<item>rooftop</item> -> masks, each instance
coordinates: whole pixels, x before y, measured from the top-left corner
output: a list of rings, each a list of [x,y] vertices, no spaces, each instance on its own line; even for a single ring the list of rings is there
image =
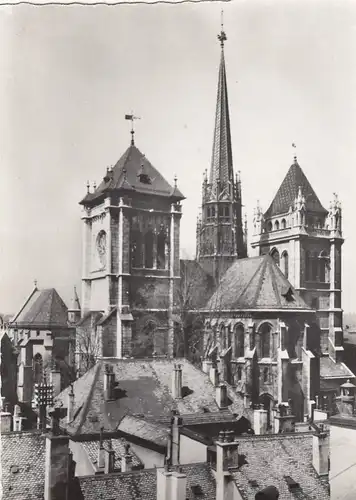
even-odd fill
[[[10,326],[18,328],[32,328],[41,329],[64,328],[68,328],[68,309],[62,299],[54,288],[39,290],[36,286],[20,310],[11,321]]]
[[[344,378],[348,379],[349,378],[353,379],[355,376],[347,366],[342,362],[336,363],[333,359],[328,356],[322,356],[320,359],[320,377],[325,379],[336,378]]]
[[[111,500],[114,498],[120,498],[120,500],[156,500],[157,496],[157,473],[156,469],[146,469],[141,471],[106,475],[104,476],[90,476],[80,478],[80,487],[85,500]],[[208,465],[201,463],[181,466],[182,472],[187,475],[187,485],[186,498],[189,500],[197,499],[192,488],[197,484],[201,487],[201,495],[199,495],[199,500],[215,500],[216,496],[216,490],[214,477]]]
[[[67,427],[69,433],[91,433],[100,432],[101,427],[111,432],[117,429],[122,419],[127,415],[139,414],[148,417],[169,417],[172,410],[176,410],[182,415],[202,412],[202,407],[206,407],[209,411],[214,412],[219,411],[215,399],[216,389],[212,384],[208,376],[185,359],[146,358],[144,359],[116,359],[100,362],[80,378],[74,382],[73,387],[75,398],[74,419]],[[119,382],[117,399],[110,401],[106,401],[104,395],[104,364],[112,365],[116,380]],[[182,364],[183,391],[187,394],[180,399],[173,399],[171,391],[173,370],[176,363]],[[243,400],[228,386],[228,395],[232,403],[229,407],[229,411],[242,415],[243,411]],[[66,408],[68,387],[58,397]]]
[[[122,457],[126,454],[125,447],[126,441],[121,438],[113,438],[115,439],[108,440],[104,439],[103,442],[104,447],[108,446],[110,440],[112,448],[115,452],[115,463],[114,467],[116,471],[121,471],[121,465]],[[99,446],[99,440],[91,440],[89,441],[82,441],[81,444],[87,453],[91,461],[95,465],[97,465]],[[130,454],[132,457],[132,466],[136,469],[143,468],[143,465],[141,461],[134,452],[130,448]]]
[[[102,181],[93,193],[88,193],[80,203],[84,205],[94,204],[110,192],[115,191],[129,192],[129,191],[147,195],[153,195],[171,198],[175,200],[182,200],[184,197],[177,187],[172,187],[139,150],[135,145],[130,145],[129,147],[113,168],[112,172],[108,172]]]
[[[312,311],[294,289],[290,283],[276,264],[270,254],[256,257],[237,260],[226,272],[217,290],[207,304],[207,309],[230,310],[248,309],[279,310],[283,309],[288,310]]]
[[[302,194],[305,198],[307,211],[317,212],[326,215],[327,211],[322,205],[319,199],[310,184],[308,180],[296,159],[290,167],[270,206],[264,215],[265,218],[269,218],[278,215],[287,214],[290,207],[294,208],[294,202],[298,194],[299,186],[302,190]]]
[[[239,443],[238,452],[245,455],[247,463],[237,470],[232,472],[234,480],[240,491],[244,500],[251,500],[258,491],[271,485],[276,486],[280,493],[279,500],[294,500],[298,498],[307,498],[311,500],[324,500],[329,497],[327,481],[318,477],[312,465],[312,433],[297,433],[280,435],[253,436],[246,438],[239,437]],[[293,490],[289,489],[285,476],[291,477],[299,486]]]

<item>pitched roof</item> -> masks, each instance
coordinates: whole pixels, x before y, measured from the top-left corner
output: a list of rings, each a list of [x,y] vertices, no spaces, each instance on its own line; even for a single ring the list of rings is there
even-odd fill
[[[210,174],[209,183],[212,187],[214,193],[220,180],[221,186],[227,186],[229,182],[233,182],[233,165],[231,139],[230,121],[229,112],[228,97],[224,51],[222,45],[219,73],[216,108],[214,134],[213,147]]]
[[[16,316],[11,321],[10,326],[24,328],[39,328],[43,329],[60,328],[64,328],[68,327],[68,309],[62,299],[54,288],[40,290],[35,288]]]
[[[232,472],[233,478],[241,493],[244,500],[254,498],[256,493],[267,486],[274,485],[280,492],[279,500],[294,500],[298,498],[307,498],[311,500],[324,500],[329,497],[327,481],[318,477],[312,465],[312,433],[296,433],[292,434],[253,436],[243,438],[239,437],[239,443],[238,452],[245,455],[247,463],[237,470]],[[284,476],[290,476],[299,486],[296,491],[290,491]]]
[[[336,362],[328,356],[322,356],[320,359],[320,377],[325,379],[332,378],[353,378],[356,376],[352,372],[344,363],[340,362]]]
[[[114,438],[110,440],[103,440],[104,447],[108,447],[109,441],[111,441],[112,448],[115,452],[115,464],[114,466],[116,471],[121,471],[121,467],[122,457],[126,454],[125,447],[126,441],[122,438]],[[91,440],[89,441],[82,441],[81,444],[87,453],[92,463],[96,466],[98,458],[99,442],[98,440]],[[136,469],[144,467],[141,461],[133,451],[134,450],[130,449],[130,453],[132,457],[132,466]]]
[[[269,254],[262,256],[238,260],[227,270],[220,283],[218,288],[206,306],[210,310],[229,310],[264,309],[279,310],[283,309],[288,310],[311,310],[295,290]]]
[[[11,433],[1,433],[1,459],[2,489],[4,498],[8,500],[37,500],[43,498],[44,492],[45,460],[45,441],[40,432],[11,432]]]
[[[67,426],[70,433],[82,433],[99,432],[101,427],[106,431],[115,431],[125,415],[141,414],[152,417],[169,416],[174,408],[181,414],[199,412],[204,405],[212,412],[218,410],[215,398],[216,389],[212,384],[208,376],[185,359],[176,359],[159,358],[155,359],[119,359],[102,361],[73,383],[73,388],[75,396],[75,417],[72,423]],[[104,394],[104,364],[112,365],[116,379],[119,384],[120,393],[117,399],[113,401],[105,401]],[[173,370],[176,363],[180,363],[182,367],[183,387],[189,387],[188,394],[180,399],[173,399],[171,391]],[[243,414],[243,399],[228,386],[228,395],[232,403],[229,407],[230,411]],[[68,387],[58,397],[66,407]]]
[[[120,498],[120,500],[156,500],[157,496],[157,473],[156,469],[144,469],[146,470],[124,473],[117,473],[106,475],[100,475],[83,477],[79,478],[80,486],[84,500],[111,500],[114,498]],[[192,487],[196,485],[200,485],[202,493],[198,498],[202,500],[215,500],[216,496],[215,481],[212,472],[207,464],[199,463],[197,464],[181,465],[182,472],[187,475],[187,482],[186,499],[191,500],[196,499]]]
[[[200,264],[200,263],[195,260],[190,260],[186,259],[180,261],[181,279],[180,293],[181,295],[182,307],[187,310],[203,307],[211,296],[214,290],[214,278],[206,272]]]
[[[131,144],[113,168],[112,172],[108,172],[102,181],[93,193],[88,193],[80,203],[85,205],[89,205],[100,199],[107,193],[114,190],[127,191],[132,191],[143,194],[161,196],[179,200],[185,199],[183,195],[176,186],[173,188],[139,150],[136,146]],[[149,182],[141,182],[142,173]]]
[[[318,212],[324,214],[328,213],[322,205],[320,201],[296,159],[289,169],[270,206],[264,215],[265,218],[288,213],[290,207],[294,208],[294,202],[300,186],[302,189],[302,194],[305,198],[306,202],[306,209],[309,211]]]
[[[156,418],[152,421],[147,421],[146,419],[135,416],[130,415],[126,415],[120,422],[118,426],[118,430],[126,433],[146,440],[152,442],[156,445],[165,447],[167,443],[169,435],[169,428],[167,424],[165,425],[156,421]]]

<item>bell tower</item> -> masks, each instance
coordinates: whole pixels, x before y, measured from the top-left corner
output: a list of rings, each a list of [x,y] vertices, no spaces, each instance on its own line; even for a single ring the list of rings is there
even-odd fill
[[[218,282],[227,269],[236,259],[247,257],[246,240],[246,232],[243,227],[242,216],[241,182],[239,175],[234,175],[232,153],[230,122],[224,50],[224,44],[227,38],[222,26],[218,38],[221,48],[221,54],[219,70],[216,111],[212,156],[209,177],[206,170],[202,187],[202,210],[197,222],[197,246],[196,257],[203,268]]]

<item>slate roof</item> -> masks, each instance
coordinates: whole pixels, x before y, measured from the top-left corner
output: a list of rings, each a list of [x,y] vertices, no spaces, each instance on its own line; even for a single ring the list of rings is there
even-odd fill
[[[89,205],[104,197],[108,193],[114,190],[119,191],[132,191],[143,194],[154,195],[171,198],[177,200],[182,200],[184,197],[177,187],[172,187],[139,150],[135,145],[130,145],[129,147],[113,168],[113,171],[108,173],[93,193],[88,193],[80,203],[84,205]],[[150,183],[144,183],[140,181],[140,173],[146,174],[150,179]]]
[[[115,473],[108,475],[87,476],[79,478],[80,486],[84,500],[112,500],[118,498],[121,500],[156,500],[157,496],[157,474],[156,469],[144,469],[146,470],[123,473]],[[199,484],[203,493],[197,497],[201,500],[215,500],[216,496],[216,490],[214,477],[212,472],[207,464],[200,463],[181,466],[182,470],[187,476],[187,484],[186,499],[192,500],[197,498],[192,491],[192,486]]]
[[[121,471],[121,466],[122,458],[125,454],[125,447],[126,441],[122,438],[114,438],[110,440],[111,442],[112,448],[115,452],[115,471]],[[98,454],[99,448],[99,440],[92,440],[90,441],[83,441],[80,443],[87,453],[91,461],[95,465],[97,465]],[[130,453],[132,457],[132,465],[135,469],[144,467],[141,461],[133,451],[134,450],[130,449]],[[110,441],[104,439],[103,442],[104,447],[108,447]]]
[[[105,431],[114,431],[126,414],[141,414],[152,417],[169,416],[174,408],[181,414],[199,412],[204,405],[212,412],[219,411],[215,399],[216,388],[211,384],[208,376],[185,359],[169,359],[165,358],[149,359],[115,359],[102,361],[73,383],[73,388],[75,396],[75,417],[72,423],[68,425],[68,433],[84,433],[99,432],[102,425]],[[111,401],[104,401],[104,367],[105,363],[112,364],[120,392],[118,399]],[[183,387],[188,387],[191,392],[181,399],[174,400],[171,395],[172,375],[175,363],[181,363],[182,369]],[[232,412],[243,414],[243,399],[228,386],[228,395],[232,402],[228,409]],[[66,408],[68,387],[57,397]]]
[[[181,277],[181,286],[180,291],[184,309],[187,310],[192,309],[192,310],[203,307],[211,296],[213,294],[215,286],[213,277],[207,273],[197,261],[185,259],[180,261]]]
[[[45,457],[45,440],[40,432],[11,432],[11,433],[1,433],[1,477],[3,497],[9,500],[35,500],[44,498]]]
[[[326,214],[327,210],[322,205],[320,201],[296,159],[295,162],[291,165],[270,206],[264,215],[265,218],[269,218],[274,216],[288,213],[290,207],[294,208],[294,201],[298,194],[299,186],[302,188],[302,194],[305,198],[306,202],[306,210]]]
[[[10,327],[45,329],[58,328],[68,328],[68,309],[62,299],[54,288],[40,290],[35,287],[35,288],[20,310],[10,323]]]
[[[279,310],[283,309],[288,310],[312,311],[295,290],[269,254],[262,256],[238,260],[227,270],[220,283],[218,288],[206,306],[207,310],[244,310],[248,309]],[[293,300],[287,300],[286,294],[290,289]]]
[[[156,421],[156,418],[151,422],[139,417],[131,415],[126,415],[121,421],[118,426],[118,430],[126,433],[146,440],[154,443],[160,446],[166,447],[169,435],[169,425],[168,421],[165,425]]]
[[[336,363],[328,356],[322,356],[320,359],[320,378],[353,378],[356,376],[352,372],[344,363],[340,362]]]
[[[238,452],[245,455],[247,463],[231,473],[241,493],[244,500],[251,500],[259,490],[271,485],[276,486],[280,493],[279,500],[294,500],[298,498],[307,498],[311,500],[324,500],[330,497],[328,490],[327,480],[319,478],[312,465],[312,433],[297,433],[293,434],[254,436],[243,438],[239,437],[239,445]],[[290,491],[284,476],[289,476],[301,486],[294,491]],[[253,481],[257,481],[257,486],[253,486]]]

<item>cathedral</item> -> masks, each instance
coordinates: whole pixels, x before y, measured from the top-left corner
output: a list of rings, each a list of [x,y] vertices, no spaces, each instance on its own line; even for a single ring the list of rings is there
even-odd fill
[[[133,128],[131,144],[115,166],[106,170],[99,186],[89,187],[81,202],[83,227],[83,262],[81,319],[77,324],[77,339],[89,336],[98,347],[97,357],[137,357],[157,355],[175,356],[178,352],[175,333],[182,321],[183,309],[200,320],[201,368],[207,373],[218,366],[221,378],[241,394],[246,404],[263,405],[271,417],[275,405],[289,402],[298,421],[307,416],[316,397],[325,396],[331,402],[341,383],[354,376],[343,362],[343,340],[341,294],[341,251],[343,242],[341,207],[336,195],[328,210],[324,208],[295,157],[268,210],[264,212],[258,206],[254,216],[254,232],[251,244],[253,256],[248,257],[247,224],[242,215],[242,189],[239,176],[234,174],[224,46],[227,38],[223,29],[218,37],[221,48],[212,156],[209,174],[205,175],[202,187],[202,204],[196,232],[196,260],[180,261],[180,222],[184,197],[174,180],[171,185],[137,148]],[[184,288],[191,280],[191,300],[184,301]],[[77,361],[80,366],[83,351],[77,347]]]

